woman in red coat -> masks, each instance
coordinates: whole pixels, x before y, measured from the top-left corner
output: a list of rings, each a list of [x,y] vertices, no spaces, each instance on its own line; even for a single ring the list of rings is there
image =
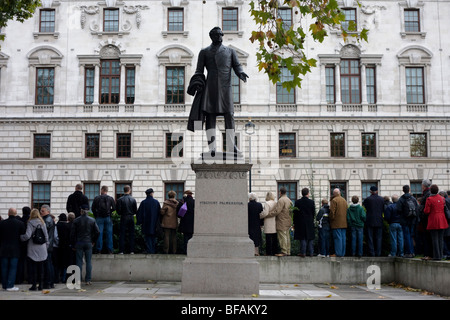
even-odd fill
[[[432,241],[433,255],[433,260],[441,260],[443,257],[443,240],[444,230],[448,228],[448,223],[445,214],[445,199],[437,193],[440,191],[437,185],[433,184],[430,188],[431,195],[427,199],[425,204],[424,213],[428,215],[428,219],[427,230],[429,230],[431,234]]]

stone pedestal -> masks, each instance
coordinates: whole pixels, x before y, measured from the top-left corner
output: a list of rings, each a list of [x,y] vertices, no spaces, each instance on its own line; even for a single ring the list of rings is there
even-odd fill
[[[248,235],[248,196],[247,173],[252,166],[248,164],[192,164],[192,169],[196,172],[194,236],[188,243],[187,256],[183,263],[182,284],[182,293],[238,294],[259,294],[259,265],[254,256],[254,245]]]

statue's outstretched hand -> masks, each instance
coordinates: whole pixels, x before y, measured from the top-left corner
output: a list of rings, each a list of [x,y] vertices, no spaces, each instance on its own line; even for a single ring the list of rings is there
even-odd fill
[[[247,80],[247,78],[249,78],[247,74],[245,72],[241,72],[243,73],[240,73],[239,77],[242,81],[246,82]]]

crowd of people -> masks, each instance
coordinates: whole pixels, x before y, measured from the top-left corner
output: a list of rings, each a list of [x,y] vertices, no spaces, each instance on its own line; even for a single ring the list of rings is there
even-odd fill
[[[422,195],[417,199],[411,194],[409,185],[403,186],[403,194],[399,197],[396,193],[390,197],[381,197],[376,186],[370,187],[370,195],[361,202],[357,195],[352,196],[350,205],[342,196],[339,189],[333,190],[331,199],[322,199],[320,208],[316,215],[316,209],[308,188],[302,188],[301,197],[293,203],[286,195],[286,188],[280,187],[278,202],[272,193],[268,192],[264,204],[260,206],[254,193],[249,193],[249,235],[255,246],[255,255],[261,254],[262,238],[261,233],[265,234],[266,255],[284,256],[290,255],[291,247],[289,232],[293,230],[293,239],[300,242],[298,257],[315,256],[315,244],[317,239],[317,257],[350,256],[361,257],[365,255],[372,257],[382,257],[383,231],[387,223],[390,249],[387,255],[393,257],[413,258],[419,249],[423,260],[435,260],[450,259],[450,201],[449,192],[439,191],[439,187],[425,178],[422,182]]]
[[[30,290],[52,289],[55,283],[65,282],[69,276],[66,272],[68,266],[76,264],[81,270],[85,261],[85,282],[89,286],[92,275],[91,254],[103,252],[114,253],[112,216],[115,211],[120,217],[118,254],[134,254],[136,225],[140,225],[145,242],[145,253],[155,254],[158,237],[163,239],[163,253],[187,253],[187,244],[194,234],[195,201],[191,190],[185,191],[181,201],[177,200],[177,194],[173,191],[168,192],[168,197],[162,204],[156,199],[152,188],[146,190],[146,197],[138,206],[129,186],[124,186],[124,194],[116,201],[108,194],[108,186],[102,186],[100,195],[95,197],[90,208],[88,198],[82,193],[82,185],[78,184],[67,200],[67,213],[62,213],[57,217],[52,214],[50,205],[43,205],[39,208],[22,207],[22,217],[18,217],[16,208],[8,209],[8,218],[0,221],[0,237],[1,279],[3,290],[18,291],[15,285],[26,281],[31,285]],[[403,196],[392,195],[391,199],[378,195],[378,189],[374,186],[370,188],[371,195],[361,202],[358,196],[352,196],[350,205],[342,196],[339,189],[334,189],[331,199],[323,199],[318,212],[307,187],[301,190],[301,197],[293,203],[287,196],[287,189],[281,186],[278,196],[271,192],[267,192],[264,203],[259,203],[255,193],[249,193],[248,214],[248,233],[255,246],[255,255],[290,256],[292,247],[291,238],[300,244],[298,256],[314,256],[317,250],[317,257],[342,256],[349,255],[359,257],[364,255],[364,240],[367,246],[366,255],[377,257],[382,256],[383,227],[386,221],[389,227],[390,256],[413,258],[420,242],[424,260],[440,260],[450,258],[450,196],[426,179],[422,183],[422,196],[417,199],[411,195],[409,185],[403,186]],[[177,233],[183,234],[183,248],[177,248]],[[265,246],[263,251],[263,234]]]

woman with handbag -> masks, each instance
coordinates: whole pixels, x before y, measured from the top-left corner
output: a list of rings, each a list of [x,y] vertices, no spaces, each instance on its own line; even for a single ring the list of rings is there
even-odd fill
[[[21,241],[28,241],[27,248],[27,257],[29,269],[29,275],[28,277],[29,281],[32,285],[29,290],[32,291],[41,290],[42,288],[44,277],[44,263],[47,258],[47,247],[49,243],[47,229],[38,209],[32,209],[30,215],[27,225],[27,228],[25,234],[21,235]],[[42,229],[46,241],[42,244],[41,241],[35,239],[34,235],[37,235],[36,230],[40,228]],[[37,288],[37,283],[39,283]]]
[[[430,188],[431,195],[427,199],[424,209],[424,213],[428,215],[428,219],[427,230],[429,230],[431,235],[433,254],[433,260],[442,260],[443,256],[443,243],[444,231],[449,227],[446,217],[445,213],[446,209],[445,199],[437,193],[440,191],[437,185],[433,184]]]

